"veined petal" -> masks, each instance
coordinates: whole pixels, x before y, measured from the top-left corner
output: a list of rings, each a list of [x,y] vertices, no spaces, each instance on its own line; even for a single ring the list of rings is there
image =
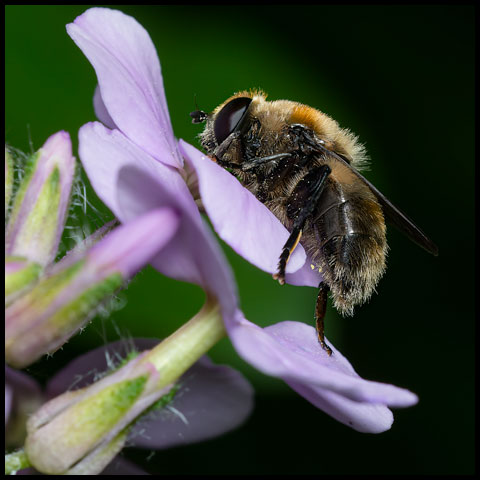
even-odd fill
[[[246,360],[264,373],[281,378],[290,383],[303,384],[311,388],[319,388],[336,393],[353,401],[387,405],[394,407],[406,407],[416,404],[419,398],[412,392],[392,385],[364,380],[358,375],[345,357],[329,343],[334,353],[330,357],[319,345],[314,328],[299,322],[285,321],[262,329],[242,317],[239,311],[234,322],[229,321],[226,325],[230,338],[238,353]]]
[[[118,171],[125,166],[134,165],[146,169],[151,175],[159,178],[178,192],[181,202],[188,192],[183,185],[183,180],[176,170],[161,164],[132,142],[121,132],[117,130],[110,130],[98,122],[91,122],[82,126],[79,131],[79,155],[83,166],[95,191],[102,201],[110,208],[117,218],[122,219],[122,214],[118,205]],[[169,156],[167,151],[164,156]]]
[[[53,352],[81,328],[96,312],[96,308],[122,286],[125,280],[129,278],[147,263],[164,245],[170,241],[178,226],[178,216],[170,210],[154,210],[111,232],[88,251],[85,256],[73,263],[69,261],[64,265],[43,278],[29,292],[9,306],[5,312],[5,346],[7,363],[17,367],[25,367],[47,352]]]
[[[155,208],[164,207],[173,208],[181,214],[181,223],[173,241],[168,244],[151,262],[154,267],[167,276],[201,285],[210,293],[216,296],[222,304],[222,308],[230,315],[234,313],[237,303],[235,285],[232,275],[221,249],[201,217],[197,207],[183,179],[177,170],[159,163],[125,137],[121,132],[109,130],[99,123],[84,125],[80,131],[80,157],[91,183],[99,196],[123,223]]]
[[[200,193],[204,207],[218,235],[226,242],[239,254],[256,266],[269,273],[276,273],[278,258],[290,234],[287,230],[266,206],[260,202],[232,175],[192,146],[180,139],[179,149],[186,159],[196,171],[198,177]],[[305,263],[306,257],[303,247],[298,244],[287,265],[287,272],[295,272]]]
[[[97,118],[106,126],[111,129],[119,129],[111,117],[102,99],[99,85],[97,85],[94,94],[93,100],[94,110]]]
[[[155,209],[137,217],[129,223],[116,228],[88,251],[87,258],[92,265],[104,275],[109,275],[115,272],[120,272],[125,279],[131,277],[147,264],[154,255],[168,244],[177,230],[179,223],[179,218],[175,210],[165,209]]]
[[[63,230],[70,201],[70,196],[75,168],[75,160],[72,154],[69,134],[63,131],[51,136],[40,150],[32,157],[27,165],[25,175],[15,197],[5,236],[6,254],[13,256],[22,256],[43,266],[48,264],[54,260]]]
[[[362,402],[356,402],[334,392],[315,386],[293,381],[285,381],[290,387],[305,398],[311,403],[338,421],[362,433],[381,433],[391,428],[393,421],[393,413],[386,406],[379,404],[373,404]]]
[[[121,131],[134,142],[159,161],[175,167],[182,167],[181,159],[178,154],[168,111],[159,61],[153,44],[146,30],[133,18],[119,11],[103,8],[91,8],[75,19],[74,23],[67,25],[67,32],[91,62],[97,74],[102,99],[110,116]]]

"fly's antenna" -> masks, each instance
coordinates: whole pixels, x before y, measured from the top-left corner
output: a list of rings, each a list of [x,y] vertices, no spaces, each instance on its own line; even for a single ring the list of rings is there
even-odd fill
[[[192,123],[196,124],[204,122],[207,118],[207,113],[198,109],[198,107],[196,99],[196,92],[194,95],[195,111],[191,112],[190,115],[192,119]]]

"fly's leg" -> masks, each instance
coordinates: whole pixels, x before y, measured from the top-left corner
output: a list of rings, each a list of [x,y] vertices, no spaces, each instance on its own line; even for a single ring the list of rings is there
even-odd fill
[[[273,278],[283,285],[285,282],[285,272],[286,266],[290,257],[300,240],[304,226],[307,220],[312,214],[319,200],[323,190],[326,184],[326,180],[331,171],[329,165],[322,165],[306,175],[298,184],[289,200],[289,206],[288,210],[294,218],[293,228],[289,237],[282,250],[278,265],[277,273],[273,275]],[[296,205],[301,198],[308,198],[300,206]]]
[[[332,351],[325,341],[324,334],[324,318],[326,313],[327,305],[327,300],[329,289],[328,285],[322,281],[319,286],[319,291],[317,297],[315,309],[315,315],[316,329],[319,342],[322,347],[327,353],[330,357],[332,355]]]
[[[271,163],[276,164],[280,160],[290,157],[294,154],[290,153],[280,153],[272,155],[263,157],[256,157],[250,160],[248,160],[242,163],[241,168],[242,171],[255,170],[258,166],[267,164]]]
[[[277,273],[273,275],[273,280],[278,280],[282,286],[285,282],[285,272],[286,266],[291,255],[298,244],[300,240],[303,231],[299,228],[294,228],[283,248],[279,261],[277,269]]]

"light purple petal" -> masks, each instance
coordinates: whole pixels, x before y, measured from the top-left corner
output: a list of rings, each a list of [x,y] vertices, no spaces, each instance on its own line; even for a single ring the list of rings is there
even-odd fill
[[[152,412],[135,425],[129,435],[129,446],[158,449],[201,441],[220,435],[237,427],[247,418],[253,407],[253,389],[241,374],[227,366],[214,365],[207,357],[203,357],[179,379],[181,386],[172,403],[162,410]],[[80,388],[86,386],[124,357],[132,348],[132,341],[119,341],[94,350],[73,360],[48,383],[47,390],[49,397],[54,397],[70,388]],[[133,339],[134,345],[140,351],[154,347],[160,341],[153,339]]]
[[[206,356],[200,360],[179,379],[181,387],[171,404],[161,411],[152,413],[145,419],[140,421],[134,428],[130,436],[133,445],[138,447],[158,449],[197,442],[216,437],[236,428],[244,422],[249,415],[253,407],[253,390],[251,386],[240,373],[227,366],[214,365]]]
[[[122,222],[127,221],[156,208],[165,207],[173,208],[181,214],[181,223],[174,239],[151,261],[152,265],[165,275],[181,280],[198,284],[217,297],[221,303],[224,313],[232,315],[236,307],[236,294],[235,285],[230,269],[218,244],[203,220],[183,178],[177,170],[157,162],[118,131],[111,131],[98,123],[84,125],[80,131],[80,145],[79,149],[82,162],[96,192]]]
[[[168,165],[179,167],[183,164],[178,154],[168,111],[159,61],[153,44],[146,30],[133,18],[119,11],[103,8],[91,8],[75,19],[74,23],[67,25],[67,32],[91,62],[96,71],[103,101],[110,116],[121,131],[134,142],[155,158]]]
[[[124,278],[130,278],[148,263],[172,238],[176,232],[179,224],[179,218],[175,211],[168,209],[155,209],[135,218],[131,221],[114,229],[88,251],[86,258],[87,262],[106,275],[110,272],[120,272]]]
[[[226,242],[239,254],[258,267],[267,272],[272,273],[276,272],[279,256],[285,243],[289,237],[289,233],[276,217],[244,187],[240,183],[234,176],[207,157],[198,150],[181,139],[179,145],[179,150],[195,170],[198,176],[200,193],[202,202],[217,233]],[[306,256],[303,248],[300,244],[295,250],[287,266],[287,271],[294,272],[300,268],[305,262]]]
[[[314,328],[299,322],[281,322],[263,329],[243,318],[239,311],[234,322],[228,319],[226,325],[230,338],[238,353],[247,361],[266,374],[282,378],[288,382],[302,383],[308,386],[317,387],[334,392],[354,401],[382,404],[394,407],[406,407],[417,403],[418,397],[410,391],[387,384],[362,380],[345,357],[329,343],[334,353],[330,358],[319,344]]]
[[[305,398],[314,405],[338,421],[360,432],[367,433],[380,433],[390,429],[393,422],[393,414],[386,406],[378,404],[372,404],[353,401],[338,394],[321,388],[298,382],[289,381],[285,382],[294,390]]]
[[[115,123],[108,112],[102,99],[99,85],[97,85],[95,89],[93,100],[93,104],[95,113],[97,118],[106,126],[111,129],[119,129]]]
[[[119,187],[120,203],[123,207],[124,218],[134,218],[143,212],[160,205],[180,208],[182,215],[181,223],[173,241],[168,244],[155,258],[151,263],[157,270],[170,277],[200,285],[209,293],[214,295],[222,305],[224,315],[232,315],[237,304],[236,287],[230,269],[218,244],[201,217],[192,196],[187,197],[189,205],[183,202],[179,204],[179,199],[165,184],[150,176],[144,171],[135,167],[124,167],[119,175]]]
[[[207,157],[198,150],[184,141],[179,140],[179,149],[198,176],[200,193],[204,207],[218,235],[240,255],[259,268],[271,274],[276,273],[279,257],[289,236],[289,232],[265,205],[256,199],[234,176]],[[287,274],[286,279],[287,283],[298,285],[318,286],[323,277],[317,271],[312,269],[302,246],[298,244],[289,261],[286,270]]]
[[[145,153],[131,142],[118,130],[110,130],[100,123],[92,122],[81,127],[79,131],[79,155],[93,188],[102,201],[110,208],[117,218],[121,219],[121,213],[117,203],[117,189],[118,171],[126,165],[137,165],[145,168],[155,176],[165,176],[165,180],[171,181],[178,177],[177,183],[181,183],[181,179],[175,170],[170,170]]]

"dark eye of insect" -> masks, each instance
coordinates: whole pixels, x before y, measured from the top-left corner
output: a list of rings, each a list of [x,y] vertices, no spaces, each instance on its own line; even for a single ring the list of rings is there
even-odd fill
[[[223,108],[217,115],[214,126],[214,133],[219,146],[237,127],[243,119],[252,100],[251,98],[243,97],[239,97],[234,99],[224,106]]]

